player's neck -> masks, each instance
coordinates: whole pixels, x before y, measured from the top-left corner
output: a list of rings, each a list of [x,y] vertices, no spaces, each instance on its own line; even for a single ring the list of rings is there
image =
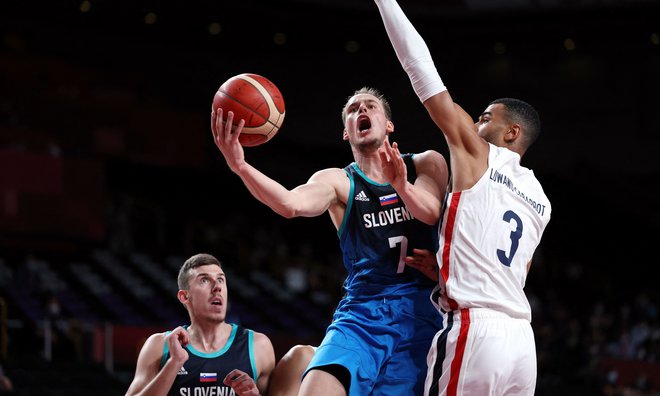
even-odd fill
[[[217,351],[224,347],[231,333],[232,326],[224,322],[220,323],[197,323],[191,324],[188,329],[191,344],[198,350],[202,352],[212,352]]]
[[[378,152],[373,153],[375,154],[370,154],[366,155],[362,154],[355,154],[355,161],[358,167],[362,172],[365,175],[370,179],[376,182],[381,183],[385,183],[383,176],[382,169]]]

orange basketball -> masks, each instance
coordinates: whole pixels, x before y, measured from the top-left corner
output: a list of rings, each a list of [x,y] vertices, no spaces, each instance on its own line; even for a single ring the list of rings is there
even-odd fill
[[[238,140],[242,146],[255,146],[265,143],[274,137],[281,127],[285,114],[285,105],[282,95],[276,85],[266,78],[256,74],[245,73],[230,78],[220,86],[213,99],[213,109],[222,108],[224,119],[229,111],[233,111],[235,125],[242,119],[246,121]]]

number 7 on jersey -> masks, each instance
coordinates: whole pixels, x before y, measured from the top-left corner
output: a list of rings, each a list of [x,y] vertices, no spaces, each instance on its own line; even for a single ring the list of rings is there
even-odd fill
[[[397,268],[397,273],[403,273],[405,266],[405,262],[404,260],[406,256],[407,251],[408,241],[407,237],[403,236],[397,236],[393,237],[388,238],[390,248],[396,248],[397,244],[401,244],[399,260]]]

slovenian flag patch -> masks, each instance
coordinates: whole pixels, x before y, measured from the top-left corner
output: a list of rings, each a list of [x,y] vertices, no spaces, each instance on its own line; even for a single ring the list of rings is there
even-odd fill
[[[381,206],[384,206],[396,203],[398,202],[398,197],[396,193],[395,193],[379,197],[380,202]]]
[[[200,382],[217,382],[217,373],[200,373]]]

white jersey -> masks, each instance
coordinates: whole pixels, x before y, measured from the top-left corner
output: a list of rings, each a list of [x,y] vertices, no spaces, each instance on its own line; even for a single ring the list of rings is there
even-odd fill
[[[544,230],[550,219],[551,206],[540,184],[531,170],[520,165],[520,156],[512,151],[489,144],[488,170],[471,189],[448,194],[442,223],[439,230],[440,243],[437,258],[440,269],[439,289],[440,295],[434,303],[446,312],[467,308],[488,308],[505,313],[512,317],[531,321],[531,309],[523,290],[526,280],[528,264],[540,242]]]

